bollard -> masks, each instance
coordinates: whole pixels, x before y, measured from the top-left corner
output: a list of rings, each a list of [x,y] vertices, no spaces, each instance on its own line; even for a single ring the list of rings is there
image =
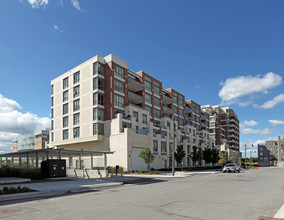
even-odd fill
[[[111,176],[113,176],[113,168],[111,168]]]
[[[123,168],[121,166],[121,176],[123,176]]]
[[[253,171],[255,168],[256,167],[253,167]]]
[[[256,169],[258,169],[258,166],[256,166]]]

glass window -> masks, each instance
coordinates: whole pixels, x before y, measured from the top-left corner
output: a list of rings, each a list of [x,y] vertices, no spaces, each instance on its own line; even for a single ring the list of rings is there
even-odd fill
[[[145,94],[145,103],[152,104],[152,96],[148,94]]]
[[[177,95],[175,92],[173,95],[173,102],[174,104],[178,104],[178,100]]]
[[[51,106],[55,105],[54,104],[54,100],[52,96],[51,98]]]
[[[68,134],[68,129],[64,130],[63,131],[63,140],[69,139],[68,138],[69,135]]]
[[[69,82],[68,77],[67,77],[63,79],[63,89],[64,89],[68,88],[69,84]]]
[[[156,82],[154,82],[154,93],[159,96],[160,96],[160,84]]]
[[[160,110],[154,109],[154,117],[159,118],[160,118]]]
[[[68,127],[68,116],[64,117],[63,118],[63,127]]]
[[[138,121],[138,112],[133,111],[133,116],[136,120],[137,123]]]
[[[54,93],[54,85],[51,85],[51,95],[55,94]]]
[[[94,123],[93,126],[93,135],[104,135],[104,124]]]
[[[104,118],[104,109],[96,108],[94,108],[93,111],[93,120],[102,120],[103,122]]]
[[[184,103],[183,97],[180,96],[179,99],[179,106],[182,107],[183,107]]]
[[[76,113],[78,114],[74,114],[73,119],[73,125],[78,125],[80,122],[80,113]]]
[[[154,98],[154,105],[158,107],[160,107],[160,99],[155,97]]]
[[[77,86],[73,88],[73,98],[75,98],[79,96],[80,94],[80,86]]]
[[[74,100],[73,105],[73,111],[76,111],[80,110],[80,100],[78,99],[79,100]]]
[[[114,105],[122,107],[124,107],[124,97],[123,97],[119,95],[116,95],[115,93],[114,98]]]
[[[167,143],[163,141],[161,143],[161,151],[162,153],[166,153],[167,151]]]
[[[152,108],[148,106],[145,106],[145,110],[149,112],[150,114],[151,117],[152,115]]]
[[[158,141],[157,140],[153,140],[153,152],[158,152]]]
[[[147,124],[147,115],[143,114],[142,115],[142,123]]]
[[[115,64],[114,68],[114,72],[115,76],[119,77],[123,79],[124,79],[124,69],[121,67]]]
[[[97,78],[93,78],[93,90],[97,89],[104,90],[104,79],[103,79],[96,77]]]
[[[54,111],[55,110],[51,109],[51,118],[55,117],[54,116]]]
[[[182,117],[183,117],[184,113],[185,112],[181,109],[179,109],[179,116]]]
[[[183,119],[179,119],[179,125],[182,126],[184,125],[184,120]]]
[[[51,121],[51,130],[53,130],[53,127],[54,123],[55,122]]]
[[[63,105],[63,114],[68,114],[68,103],[67,103]]]
[[[122,82],[118,80],[114,79],[114,88],[115,90],[120,92],[123,93],[124,93],[124,82]]]
[[[73,77],[74,81],[74,84],[76,84],[80,82],[80,71],[76,72],[74,75],[74,79]]]
[[[64,92],[63,93],[63,102],[68,101],[68,90]]]
[[[178,114],[178,107],[174,106],[173,107],[173,112],[176,114]]]
[[[51,142],[55,141],[54,140],[54,135],[52,131],[51,133]]]
[[[73,129],[73,138],[79,138],[80,136],[80,127],[77,127]]]
[[[145,90],[151,92],[152,90],[152,86],[151,82],[146,81],[144,82],[145,88]]]
[[[100,75],[104,75],[104,64],[97,62],[93,64],[93,75],[100,74]]]
[[[104,105],[104,98],[103,94],[99,93],[94,93],[93,96],[93,105],[98,105],[96,104],[103,105]]]

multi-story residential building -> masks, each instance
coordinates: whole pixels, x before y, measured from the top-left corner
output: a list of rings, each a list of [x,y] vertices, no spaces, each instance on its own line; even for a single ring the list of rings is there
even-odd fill
[[[111,166],[119,165],[128,171],[147,168],[138,156],[142,149],[149,147],[156,156],[153,166],[155,168],[167,168],[171,167],[173,151],[178,145],[182,145],[186,154],[184,161],[184,166],[193,165],[190,156],[194,145],[203,148],[207,146],[212,147],[208,129],[209,118],[207,113],[202,111],[197,103],[192,101],[185,101],[185,96],[173,89],[164,89],[161,81],[142,71],[136,73],[128,69],[128,63],[111,54],[103,58],[96,56],[83,63],[51,81],[52,92],[51,97],[51,118],[52,128],[50,132],[51,141],[49,146],[67,149],[95,151],[110,151],[115,153],[107,156],[107,164]],[[84,162],[84,167],[95,166],[102,166],[103,158],[98,158],[92,163],[85,157]]]
[[[219,146],[226,142],[228,146],[228,148],[234,151],[239,151],[239,120],[234,110],[229,107],[221,107],[217,105],[216,106],[207,105],[203,106],[202,105],[202,110],[204,110],[208,115],[209,113],[209,126],[210,136],[213,141],[214,139],[215,145]]]
[[[39,132],[32,133],[28,133],[21,135],[20,135],[14,140],[13,141],[13,147],[12,145],[13,150],[11,151],[15,152],[27,150],[40,149],[41,149],[45,148],[49,141],[49,129],[45,129],[47,130],[42,130]]]

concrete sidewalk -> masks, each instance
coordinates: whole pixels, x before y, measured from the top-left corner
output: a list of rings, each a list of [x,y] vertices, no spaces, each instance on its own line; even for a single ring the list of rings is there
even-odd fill
[[[8,201],[12,200],[32,198],[46,196],[54,196],[72,192],[80,192],[102,188],[107,187],[111,187],[123,185],[123,182],[115,182],[110,180],[92,179],[72,179],[74,180],[62,181],[49,182],[35,183],[22,183],[10,185],[9,184],[0,186],[1,190],[4,186],[11,187],[17,187],[19,186],[24,187],[28,187],[31,189],[36,190],[36,192],[22,193],[8,194],[0,196],[0,202]]]

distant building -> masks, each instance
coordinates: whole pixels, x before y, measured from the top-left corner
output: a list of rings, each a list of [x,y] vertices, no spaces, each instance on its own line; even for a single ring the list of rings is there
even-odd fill
[[[275,162],[277,162],[277,161],[276,157],[275,157],[272,152],[275,150],[270,149],[269,151],[265,145],[258,145],[258,165],[259,167],[263,167],[274,166]]]
[[[20,135],[14,140],[13,139],[13,144],[12,148],[13,152],[28,150],[38,149],[42,149],[46,147],[48,142],[49,142],[49,131],[48,129],[33,133],[28,133]]]

